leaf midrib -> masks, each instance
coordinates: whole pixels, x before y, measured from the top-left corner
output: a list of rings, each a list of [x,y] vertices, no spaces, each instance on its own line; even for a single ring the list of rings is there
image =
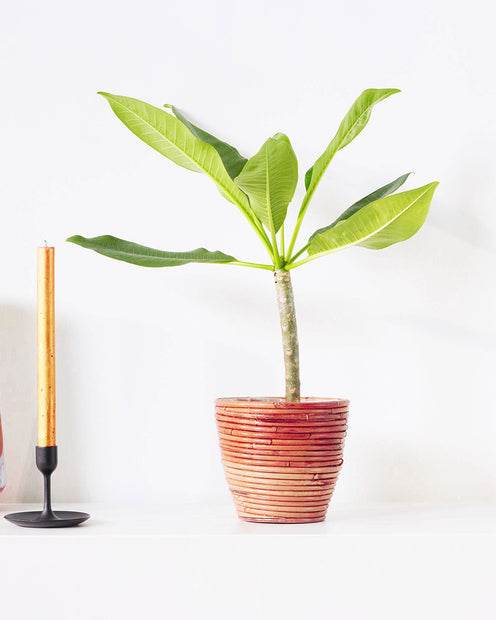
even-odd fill
[[[218,262],[207,258],[197,258],[193,257],[187,258],[175,257],[177,258],[169,257],[161,257],[145,254],[112,250],[108,250],[104,251],[97,249],[95,251],[102,254],[107,254],[111,253],[117,256],[125,257],[142,258],[147,260],[160,261],[186,262],[209,263]],[[220,262],[231,262],[233,261],[222,260],[217,261]],[[236,260],[233,256],[232,260]]]
[[[265,152],[266,179],[266,203],[268,219],[270,223],[270,230],[273,237],[275,234],[275,230],[270,193],[270,186],[269,163],[269,145],[268,143]]]

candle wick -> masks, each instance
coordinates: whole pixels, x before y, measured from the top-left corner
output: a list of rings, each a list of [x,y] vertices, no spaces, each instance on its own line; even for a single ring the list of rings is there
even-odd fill
[[[44,242],[45,247],[47,247],[47,242],[45,239]]]

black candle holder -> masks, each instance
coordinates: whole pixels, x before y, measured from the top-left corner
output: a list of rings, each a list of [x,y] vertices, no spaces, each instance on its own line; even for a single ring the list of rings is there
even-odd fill
[[[57,446],[45,447],[40,447],[36,446],[36,463],[37,467],[44,477],[44,499],[42,511],[33,511],[13,513],[5,515],[5,519],[22,527],[39,528],[55,528],[76,526],[84,522],[91,516],[87,513],[70,511],[53,511],[51,505],[51,476],[57,466]]]

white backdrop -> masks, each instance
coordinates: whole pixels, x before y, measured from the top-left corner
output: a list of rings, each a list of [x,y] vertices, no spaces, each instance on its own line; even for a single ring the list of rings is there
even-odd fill
[[[8,486],[1,501],[27,500],[39,496],[39,478],[32,465],[35,436],[35,248],[45,240],[57,246],[58,400],[60,467],[56,477],[58,499],[162,502],[177,495],[217,497],[226,493],[218,452],[212,404],[216,395],[280,395],[283,381],[278,319],[271,273],[215,265],[149,270],[115,262],[64,242],[69,234],[111,234],[158,248],[185,250],[203,245],[248,260],[264,260],[264,251],[238,211],[223,200],[208,179],[174,166],[135,138],[115,118],[97,90],[130,95],[156,103],[174,102],[202,124],[239,147],[243,154],[253,154],[267,137],[280,130],[290,135],[300,163],[300,177],[328,143],[348,106],[365,87],[399,87],[404,91],[377,106],[368,127],[355,142],[339,153],[319,188],[302,231],[301,240],[366,193],[410,170],[416,171],[408,187],[441,180],[426,227],[410,241],[381,252],[353,248],[295,270],[294,279],[301,343],[302,382],[305,395],[350,397],[352,405],[345,465],[335,498],[344,501],[487,501],[495,499],[495,226],[496,220],[494,39],[491,3],[422,0],[404,7],[393,0],[342,2],[217,1],[209,2],[17,2],[4,6],[1,23],[1,162],[2,256],[0,314],[0,405],[5,431]]]

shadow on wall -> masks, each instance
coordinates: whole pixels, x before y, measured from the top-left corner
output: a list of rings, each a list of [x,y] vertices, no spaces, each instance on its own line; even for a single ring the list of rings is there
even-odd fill
[[[39,494],[35,491],[37,481],[33,475],[34,447],[36,440],[36,414],[35,333],[34,310],[29,308],[2,304],[0,308],[0,407],[3,427],[7,485],[1,496],[1,501],[28,501]]]
[[[36,348],[35,309],[11,305],[0,305],[0,408],[3,428],[7,485],[1,495],[1,502],[25,502],[40,501],[42,493],[41,477],[35,466],[35,447],[37,439]],[[63,321],[57,320],[57,376],[64,384],[63,396],[64,406],[69,409],[75,406],[77,389],[73,382],[74,376],[68,369],[72,368],[77,369],[76,353],[71,345],[66,326]],[[58,493],[65,496],[76,496],[81,481],[78,469],[67,465],[56,472],[56,484]],[[77,438],[79,433],[75,416],[65,416],[62,429],[66,438],[62,443],[69,441],[75,453],[81,452]],[[61,435],[59,424],[56,434]]]

